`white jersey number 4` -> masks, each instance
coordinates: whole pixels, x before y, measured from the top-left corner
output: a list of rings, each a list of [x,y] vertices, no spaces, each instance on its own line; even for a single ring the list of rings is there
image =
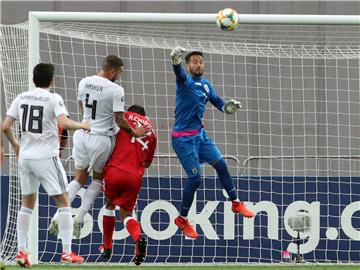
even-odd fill
[[[90,108],[91,110],[91,118],[94,119],[96,118],[96,112],[97,100],[93,100],[92,104],[89,104],[89,99],[90,95],[87,93],[86,92],[85,103],[85,107]]]

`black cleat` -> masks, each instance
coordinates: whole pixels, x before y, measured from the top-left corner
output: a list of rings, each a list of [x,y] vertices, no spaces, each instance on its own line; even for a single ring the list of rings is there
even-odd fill
[[[105,249],[103,245],[102,244],[99,248],[100,253],[102,254],[102,258],[107,261],[110,260],[112,253],[112,249]]]
[[[143,237],[141,237],[136,243],[135,257],[133,261],[136,265],[140,265],[145,259],[146,255],[147,242],[145,238]]]

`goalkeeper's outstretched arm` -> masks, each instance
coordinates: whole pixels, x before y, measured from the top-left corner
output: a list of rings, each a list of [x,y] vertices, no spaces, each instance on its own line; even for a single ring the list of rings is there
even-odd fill
[[[181,64],[181,59],[182,55],[185,50],[181,47],[177,47],[172,50],[170,55],[171,59],[171,63],[173,64],[174,74],[175,72],[177,82],[181,83],[185,81],[186,79],[186,73],[184,69]]]
[[[240,102],[233,99],[230,100],[226,102],[219,96],[214,88],[211,83],[208,82],[207,85],[209,88],[209,101],[219,110],[223,112],[228,114],[232,114],[236,112],[237,110],[242,108],[242,106]]]
[[[223,109],[225,103],[223,99],[218,95],[215,89],[211,83],[209,82],[206,83],[206,84],[208,88],[209,96],[209,100],[211,103],[211,104],[215,106],[218,110],[223,111],[222,109]]]

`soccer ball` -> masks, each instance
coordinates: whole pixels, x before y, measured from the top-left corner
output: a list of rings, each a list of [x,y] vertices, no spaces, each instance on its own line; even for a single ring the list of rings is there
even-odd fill
[[[291,229],[298,232],[307,232],[311,230],[311,218],[308,212],[306,211],[298,211],[293,215],[288,218],[288,224]]]
[[[238,16],[237,12],[233,9],[229,8],[225,8],[227,9],[220,10],[217,15],[216,20],[217,26],[222,30],[226,31],[230,31],[234,30],[237,26],[238,22]]]

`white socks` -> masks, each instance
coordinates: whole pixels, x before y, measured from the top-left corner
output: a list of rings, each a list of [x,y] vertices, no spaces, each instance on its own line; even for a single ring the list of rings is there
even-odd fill
[[[69,184],[67,188],[67,190],[69,198],[70,205],[70,207],[73,200],[74,200],[77,194],[81,188],[82,186],[77,180],[73,179]],[[53,219],[58,219],[58,210],[57,210],[53,217]]]
[[[78,181],[74,179],[69,183],[67,191],[68,193],[70,204],[75,198],[77,194],[81,188],[82,186]]]
[[[75,218],[79,223],[83,222],[84,217],[88,212],[98,196],[98,195],[102,189],[103,183],[103,181],[95,179],[93,179],[89,186],[87,188],[82,198],[81,207],[80,205],[79,211]],[[70,182],[70,183],[67,190],[69,198],[70,203],[74,200],[77,194],[83,186],[75,179]],[[55,219],[59,219],[58,218],[59,211],[58,210],[54,216]]]
[[[64,207],[58,209],[57,213],[58,213],[57,219],[58,219],[59,236],[62,241],[63,252],[67,253],[71,252],[71,246],[73,231],[73,221],[70,207]],[[26,252],[27,240],[27,235],[29,230],[31,215],[33,210],[25,207],[21,207],[18,215],[17,224],[18,246],[18,251]]]
[[[25,252],[26,250],[27,240],[27,236],[29,229],[30,224],[30,220],[32,213],[33,210],[25,207],[21,207],[19,212],[18,214],[17,223],[17,227],[18,247],[18,251],[22,251]]]
[[[73,221],[70,207],[64,207],[58,209],[58,219],[59,237],[61,238],[62,242],[63,252],[66,253],[70,253],[71,251],[71,246],[73,231]]]
[[[98,195],[102,189],[103,183],[103,181],[95,179],[93,179],[93,180],[87,188],[82,199],[82,201],[81,205],[79,209],[79,213],[77,214],[76,219],[77,221],[82,222],[84,217],[88,212],[98,196]]]

